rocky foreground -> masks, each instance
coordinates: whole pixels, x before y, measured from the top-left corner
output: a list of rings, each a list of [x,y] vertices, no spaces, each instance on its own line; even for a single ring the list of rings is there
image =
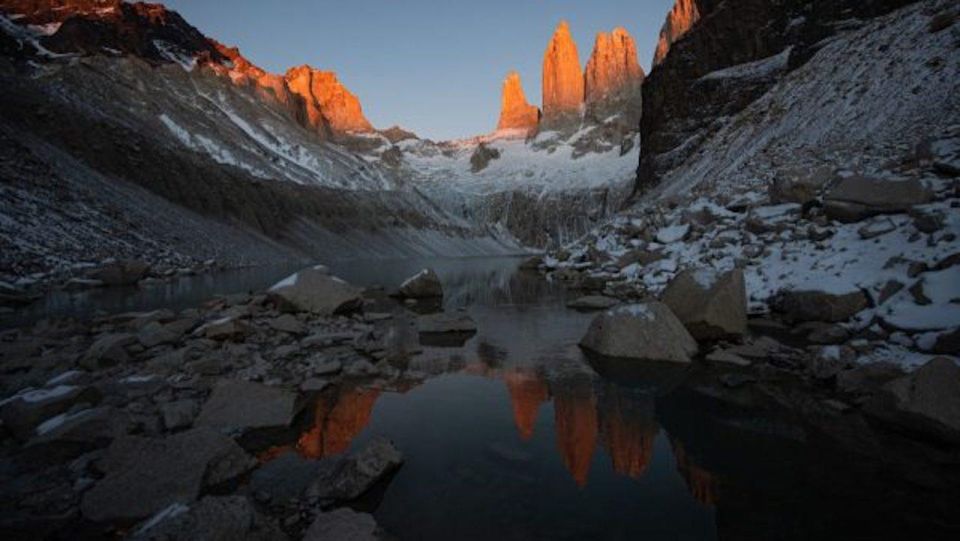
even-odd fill
[[[701,359],[711,366],[722,368],[722,383],[732,388],[789,377],[805,386],[805,393],[843,412],[859,407],[872,418],[923,437],[956,442],[960,431],[960,370],[956,364],[960,346],[960,171],[960,131],[955,130],[944,137],[925,141],[896,168],[874,176],[821,168],[780,171],[769,184],[702,186],[691,194],[643,203],[577,242],[525,264],[585,295],[570,303],[571,308],[601,310],[580,346],[590,353],[640,363],[651,361],[687,363]]]
[[[403,463],[402,454],[388,440],[378,439],[347,455],[314,461],[272,451],[270,445],[297,431],[291,426],[306,415],[303,410],[322,390],[348,383],[402,389],[425,376],[404,370],[402,361],[420,349],[420,340],[438,336],[461,343],[477,330],[467,315],[435,313],[442,290],[435,274],[428,270],[406,281],[392,299],[380,290],[363,291],[316,267],[299,272],[259,295],[241,294],[215,299],[196,309],[120,314],[87,321],[42,321],[31,328],[8,330],[0,338],[3,400],[0,404],[3,438],[2,529],[17,537],[121,535],[134,538],[277,539],[377,539],[381,536],[373,517],[343,507],[384,481]],[[402,306],[417,308],[430,305],[434,313],[419,317]]]

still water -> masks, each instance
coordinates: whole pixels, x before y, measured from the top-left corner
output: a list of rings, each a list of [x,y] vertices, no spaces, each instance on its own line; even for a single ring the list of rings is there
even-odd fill
[[[403,540],[643,539],[648,540],[753,539],[950,539],[960,536],[960,453],[956,448],[914,441],[876,430],[859,413],[809,414],[779,406],[778,391],[752,385],[732,391],[719,384],[712,368],[696,362],[692,368],[624,371],[586,359],[576,346],[592,317],[564,308],[569,293],[534,274],[518,271],[519,258],[420,260],[337,263],[332,272],[358,285],[393,287],[425,266],[435,268],[445,285],[444,309],[465,309],[475,320],[480,331],[459,348],[428,347],[402,364],[409,383],[349,385],[324,391],[309,408],[287,440],[270,442],[270,453],[289,452],[313,460],[338,455],[381,435],[391,438],[406,457],[403,467],[388,481],[354,505],[373,514],[385,529]],[[74,313],[191,306],[215,294],[264,289],[293,269],[255,269],[227,275],[191,278],[158,291],[139,291],[104,302],[88,296],[46,301],[46,310]]]

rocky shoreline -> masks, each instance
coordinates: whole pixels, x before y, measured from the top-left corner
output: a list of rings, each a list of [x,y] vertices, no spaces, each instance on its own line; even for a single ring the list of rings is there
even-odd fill
[[[28,536],[54,535],[66,528],[79,528],[91,535],[128,534],[135,538],[177,538],[185,532],[206,532],[215,537],[325,539],[352,533],[358,539],[374,539],[378,528],[370,516],[343,508],[401,466],[403,456],[389,441],[377,439],[351,454],[317,461],[303,459],[293,452],[277,455],[268,444],[309,414],[303,409],[321,393],[349,384],[383,388],[404,388],[423,380],[425,375],[405,370],[403,361],[420,349],[420,336],[453,335],[461,344],[476,330],[468,316],[444,313],[419,316],[403,307],[435,306],[442,289],[433,271],[413,276],[396,294],[405,300],[390,298],[383,290],[362,290],[329,275],[324,267],[314,267],[297,273],[266,292],[218,297],[193,310],[117,314],[86,321],[46,319],[30,327],[7,330],[0,335],[3,383],[0,417],[3,421],[4,507],[17,512],[4,518],[4,530]],[[289,471],[304,470],[299,486],[291,487]]]

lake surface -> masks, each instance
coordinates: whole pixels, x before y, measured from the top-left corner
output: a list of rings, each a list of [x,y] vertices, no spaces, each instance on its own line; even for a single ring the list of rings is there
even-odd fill
[[[428,347],[401,366],[411,378],[409,384],[388,386],[367,383],[326,390],[309,408],[294,437],[274,447],[315,459],[346,453],[377,436],[389,436],[405,456],[405,464],[391,479],[356,503],[356,508],[373,513],[382,527],[402,540],[650,539],[655,540],[746,539],[951,539],[960,533],[960,470],[957,449],[924,444],[874,431],[859,414],[807,415],[779,407],[775,391],[725,390],[710,367],[697,363],[693,368],[621,370],[586,359],[576,345],[593,317],[564,308],[570,294],[533,273],[518,271],[519,259],[416,260],[337,263],[331,271],[355,284],[391,288],[426,265],[435,269],[445,284],[445,310],[465,309],[476,321],[480,331],[460,347]],[[101,303],[92,296],[47,306],[55,311],[67,305],[73,313],[191,306],[215,294],[264,289],[293,270],[261,268],[219,276],[196,277],[171,284],[160,292],[143,291]]]

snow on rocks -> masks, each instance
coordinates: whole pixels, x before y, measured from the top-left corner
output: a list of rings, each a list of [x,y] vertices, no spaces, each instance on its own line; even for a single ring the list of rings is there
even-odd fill
[[[127,436],[116,439],[106,451],[103,461],[106,476],[84,494],[80,508],[85,518],[95,522],[144,519],[174,504],[188,504],[196,500],[202,489],[230,480],[247,471],[255,464],[255,460],[244,452],[232,439],[208,428],[197,428],[164,438],[150,438],[139,436]]]
[[[747,302],[745,285],[742,270],[735,269],[721,275],[705,269],[700,269],[693,271],[684,271],[671,281],[661,296],[661,301],[668,306],[696,340],[706,340],[742,336],[747,331]]]
[[[336,277],[329,274],[324,266],[302,270],[271,287],[268,293],[269,297],[285,312],[309,312],[319,315],[331,315],[355,311],[361,304],[361,290]]]
[[[443,296],[442,283],[434,270],[426,268],[403,282],[398,289],[397,296],[403,298],[419,299],[434,298],[438,298]]]
[[[580,342],[580,346],[586,351],[610,358],[639,361],[661,361],[681,363],[689,363],[698,349],[696,342],[666,305],[656,302],[625,305],[607,311],[595,317],[586,334]]]

